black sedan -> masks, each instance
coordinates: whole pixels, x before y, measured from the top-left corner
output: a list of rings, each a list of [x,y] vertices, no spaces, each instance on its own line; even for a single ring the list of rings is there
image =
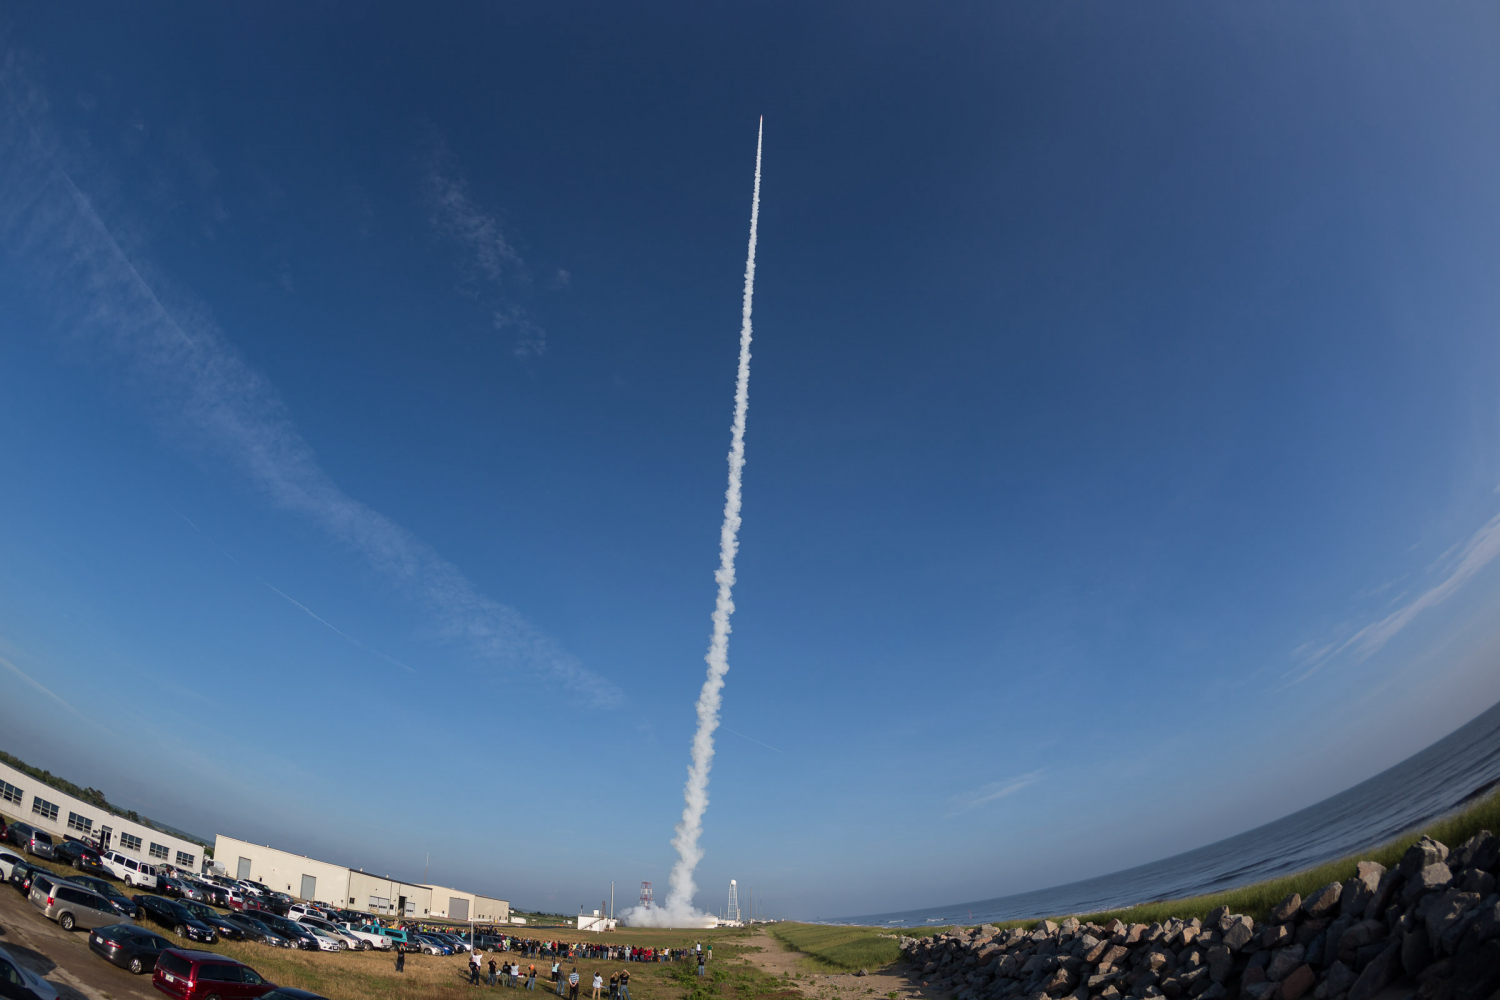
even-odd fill
[[[224,916],[202,903],[185,900],[178,904],[201,922],[211,927],[218,936],[226,940],[243,940],[247,936],[242,928],[235,923],[226,920]]]
[[[20,862],[13,865],[8,881],[24,896],[29,896],[33,874],[39,871],[49,871],[38,866],[25,862]]]
[[[290,948],[295,947],[294,943],[265,924],[254,918],[241,913],[230,913],[224,915],[223,919],[238,926],[245,932],[247,940],[257,940],[270,946]]]
[[[93,876],[108,877],[111,873],[103,866],[98,854],[95,850],[76,840],[65,840],[54,848],[55,860],[69,864],[81,871]]]
[[[218,939],[212,928],[199,920],[179,902],[154,895],[138,895],[131,898],[139,907],[143,917],[161,926],[172,928],[177,935],[196,942],[212,943]]]
[[[250,913],[254,918],[270,927],[274,932],[291,940],[295,946],[304,950],[320,950],[321,946],[316,936],[307,929],[296,922],[270,913],[266,911],[257,910]]]
[[[143,928],[128,924],[117,924],[94,929],[89,936],[89,946],[92,951],[108,961],[137,975],[150,972],[154,969],[157,956],[164,950],[173,946],[169,941]]]
[[[86,876],[75,876],[68,880],[74,883],[85,886],[103,896],[120,915],[134,919],[138,915],[139,909],[131,899],[125,895],[112,883],[104,879]]]

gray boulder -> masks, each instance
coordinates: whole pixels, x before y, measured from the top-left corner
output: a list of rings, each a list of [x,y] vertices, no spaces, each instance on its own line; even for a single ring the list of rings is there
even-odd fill
[[[1396,979],[1399,973],[1399,948],[1387,947],[1367,962],[1359,977],[1349,991],[1348,1000],[1370,1000]]]
[[[1446,846],[1424,835],[1420,840],[1406,850],[1398,866],[1404,877],[1410,879],[1423,869],[1432,865],[1446,863],[1449,852]]]
[[[1426,909],[1425,924],[1430,946],[1434,953],[1438,952],[1443,933],[1461,921],[1466,912],[1478,907],[1482,897],[1474,893],[1467,893],[1454,889],[1450,889],[1436,898]]]
[[[1231,918],[1228,926],[1224,929],[1223,944],[1233,951],[1239,951],[1250,941],[1254,934],[1254,920],[1248,916],[1242,915],[1236,915]]]
[[[1205,956],[1210,978],[1215,984],[1222,984],[1227,980],[1233,965],[1233,955],[1228,947],[1221,945],[1214,945],[1208,949]]]
[[[1477,940],[1483,942],[1500,937],[1500,902],[1495,902],[1491,905],[1483,907],[1476,923]]]
[[[1412,928],[1403,933],[1400,955],[1401,966],[1406,975],[1415,977],[1431,964],[1433,952],[1427,931],[1423,928]]]
[[[1427,893],[1446,887],[1452,882],[1452,872],[1445,863],[1437,862],[1425,867],[1408,879],[1402,893],[1403,902],[1412,903]]]
[[[1302,909],[1310,919],[1320,919],[1331,915],[1340,900],[1342,892],[1342,883],[1333,882],[1320,889],[1303,903]]]
[[[1489,830],[1481,830],[1452,851],[1446,861],[1457,872],[1470,867],[1487,868],[1491,865],[1476,864],[1476,859],[1489,856],[1491,851],[1491,843],[1496,839]]]
[[[1240,996],[1246,1000],[1271,1000],[1279,988],[1279,983],[1267,981],[1241,986]]]
[[[1296,944],[1275,950],[1266,968],[1266,974],[1269,979],[1278,982],[1284,979],[1292,972],[1304,964],[1305,948],[1301,945]]]
[[[1495,876],[1480,868],[1470,867],[1459,871],[1455,878],[1455,885],[1464,891],[1477,893],[1482,896],[1487,895],[1494,890],[1496,883]]]
[[[1384,872],[1380,877],[1362,915],[1364,919],[1371,919],[1382,916],[1396,890],[1404,879],[1400,867]]]
[[[1449,982],[1451,1000],[1483,1000],[1500,989],[1500,940],[1491,939],[1480,946],[1461,953],[1455,957],[1453,975]]]
[[[1272,923],[1283,924],[1292,920],[1301,908],[1302,902],[1301,896],[1295,892],[1286,897],[1278,904],[1272,907],[1269,912],[1269,917]]]
[[[1341,961],[1336,961],[1330,967],[1326,975],[1326,981],[1329,996],[1335,996],[1345,993],[1350,990],[1358,978],[1355,972]]]

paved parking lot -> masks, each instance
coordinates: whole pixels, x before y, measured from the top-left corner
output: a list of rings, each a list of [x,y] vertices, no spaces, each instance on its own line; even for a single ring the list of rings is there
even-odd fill
[[[152,987],[149,975],[134,976],[94,955],[87,947],[87,933],[83,931],[65,932],[44,917],[7,883],[0,883],[0,944],[19,962],[54,985],[65,1000],[166,1000]]]

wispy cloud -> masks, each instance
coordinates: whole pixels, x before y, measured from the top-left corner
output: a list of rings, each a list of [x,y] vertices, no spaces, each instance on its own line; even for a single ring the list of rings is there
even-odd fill
[[[1011,796],[1037,783],[1043,775],[1044,770],[1038,770],[999,782],[989,783],[957,797],[953,801],[953,806],[948,814],[952,815]]]
[[[466,274],[489,286],[492,294],[501,294],[514,284],[529,285],[532,280],[529,268],[507,233],[500,218],[477,202],[463,169],[440,132],[433,128],[421,158],[423,192],[429,211],[429,223],[435,233],[460,249]],[[494,311],[494,328],[514,331],[517,337],[513,352],[518,358],[534,357],[545,353],[547,333],[517,305],[510,303]],[[567,285],[568,273],[559,269],[547,283],[549,287],[560,288]]]
[[[1467,540],[1445,552],[1434,568],[1441,578],[1409,599],[1410,589],[1395,600],[1393,610],[1358,629],[1346,638],[1311,649],[1306,643],[1292,654],[1301,662],[1289,684],[1296,684],[1311,677],[1342,653],[1362,661],[1375,654],[1422,613],[1448,599],[1470,581],[1500,554],[1500,515],[1496,515]]]
[[[90,722],[77,708],[37,680],[5,656],[0,655],[0,665],[7,669],[28,685],[57,702],[79,719]]]
[[[1361,660],[1376,652],[1424,611],[1441,603],[1454,594],[1500,554],[1500,515],[1497,515],[1476,532],[1461,549],[1444,577],[1435,584],[1381,619],[1362,628],[1347,640],[1341,648],[1351,649]]]
[[[142,258],[126,250],[61,164],[39,122],[45,105],[13,70],[0,74],[0,238],[14,255],[12,267],[25,268],[32,287],[56,310],[59,322],[92,356],[119,364],[173,439],[227,462],[274,507],[306,518],[339,544],[362,557],[393,590],[420,607],[439,634],[487,665],[551,677],[601,705],[619,700],[617,687],[586,668],[513,608],[479,593],[461,571],[400,525],[343,492],[321,466],[273,385],[242,358],[204,309],[168,292],[162,279],[145,277]]]

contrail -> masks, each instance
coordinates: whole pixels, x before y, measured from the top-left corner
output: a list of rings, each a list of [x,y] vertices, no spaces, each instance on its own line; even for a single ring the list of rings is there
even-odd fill
[[[711,643],[705,658],[709,668],[696,707],[698,726],[692,743],[690,768],[684,791],[685,805],[672,842],[679,856],[670,873],[668,894],[662,909],[649,911],[636,907],[623,914],[627,923],[639,926],[647,923],[668,926],[701,924],[705,916],[691,906],[695,890],[693,873],[702,856],[699,839],[708,802],[707,787],[714,751],[713,733],[718,726],[722,687],[729,667],[727,655],[737,548],[737,535],[741,522],[742,484],[750,357],[763,130],[763,116],[758,129],[756,163],[742,308],[742,321],[731,445],[728,456],[728,482],[720,542],[720,565],[715,575],[718,586]]]

